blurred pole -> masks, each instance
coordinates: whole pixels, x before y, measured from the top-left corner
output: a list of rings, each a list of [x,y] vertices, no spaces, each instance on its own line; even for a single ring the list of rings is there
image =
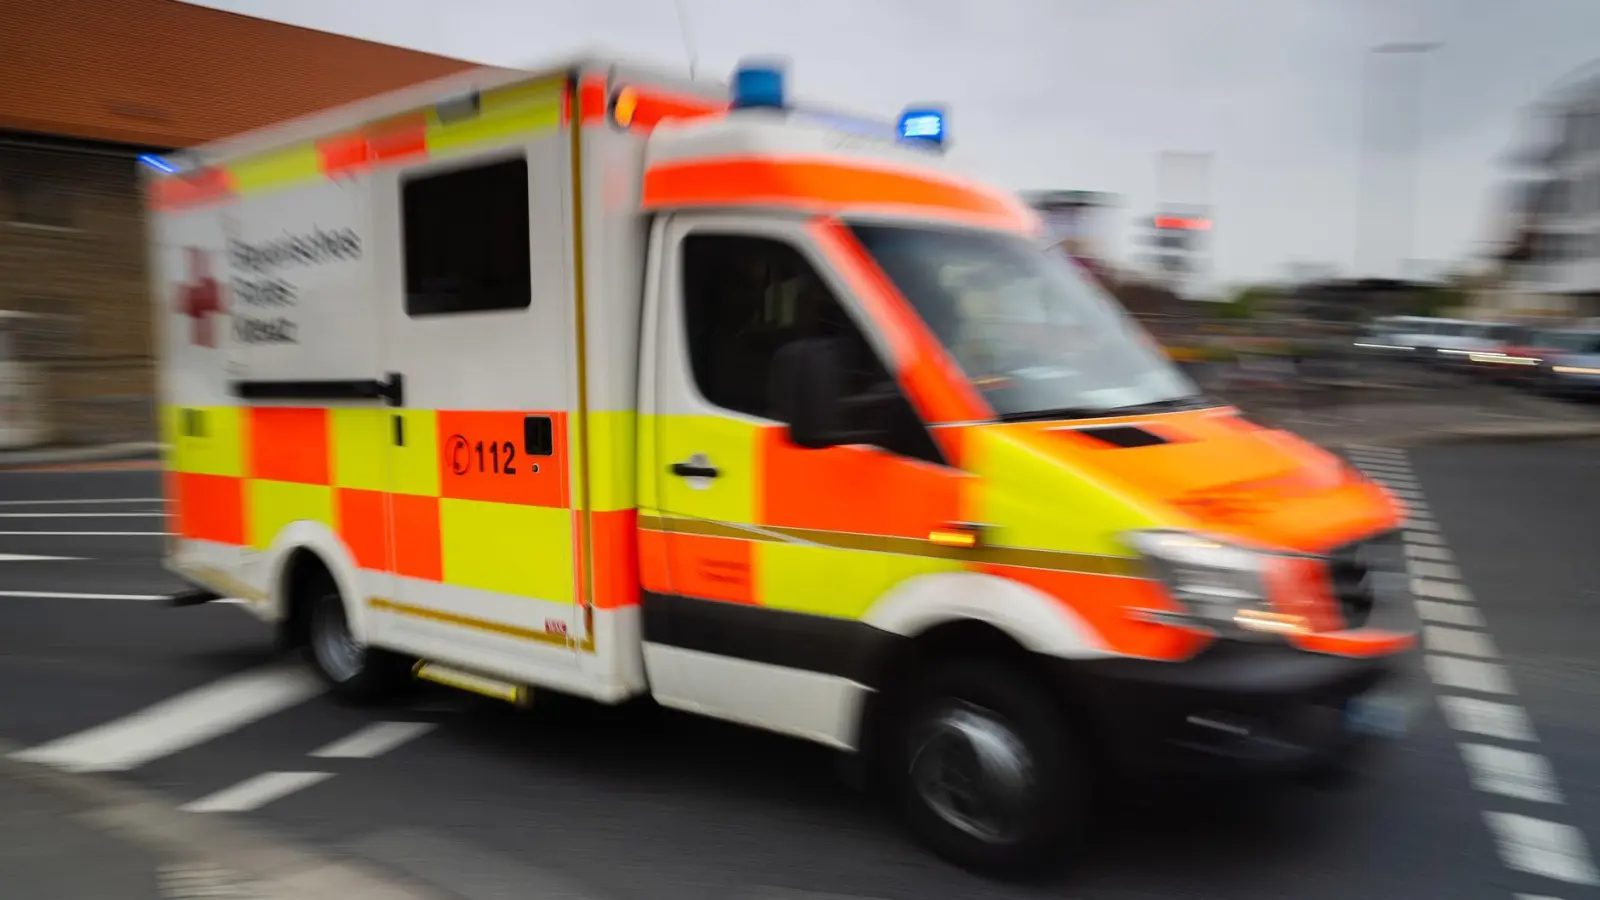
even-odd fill
[[[1374,227],[1374,183],[1380,149],[1377,144],[1378,130],[1372,121],[1377,108],[1375,100],[1380,89],[1377,64],[1382,57],[1405,56],[1421,57],[1443,46],[1438,42],[1393,42],[1370,48],[1365,58],[1362,95],[1362,141],[1357,246],[1357,270],[1361,268],[1363,255],[1369,265],[1373,262],[1371,249],[1380,229]],[[1406,184],[1401,193],[1399,255],[1396,276],[1405,280],[1415,245],[1418,213],[1421,160],[1421,124],[1424,67],[1419,62],[1403,102],[1404,122],[1403,170]]]
[[[681,37],[688,60],[689,74],[691,82],[695,79],[697,66],[697,53],[694,46],[686,3],[686,0],[675,0],[675,7],[680,28]]]

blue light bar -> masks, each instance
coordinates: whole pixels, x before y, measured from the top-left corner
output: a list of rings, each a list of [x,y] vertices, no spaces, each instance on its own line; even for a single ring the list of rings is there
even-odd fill
[[[152,154],[143,154],[138,157],[138,161],[143,164],[164,173],[171,174],[177,173],[180,169],[156,155]]]
[[[765,108],[780,109],[785,107],[785,82],[783,68],[776,64],[741,64],[734,74],[732,105],[733,109]]]
[[[921,107],[906,109],[899,118],[897,131],[901,140],[931,144],[937,146],[942,146],[946,138],[946,126],[944,110],[936,108]]]

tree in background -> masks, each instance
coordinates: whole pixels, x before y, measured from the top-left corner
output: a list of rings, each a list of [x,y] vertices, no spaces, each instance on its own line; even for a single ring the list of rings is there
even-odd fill
[[[1217,311],[1220,317],[1236,320],[1250,320],[1267,311],[1279,297],[1277,291],[1269,286],[1247,286],[1236,291],[1230,301],[1221,305]]]

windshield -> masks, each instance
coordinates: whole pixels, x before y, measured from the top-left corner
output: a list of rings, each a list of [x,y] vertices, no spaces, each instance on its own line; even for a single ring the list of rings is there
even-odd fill
[[[1114,300],[1063,257],[1020,237],[994,233],[918,227],[856,224],[853,233],[1003,420],[1131,412],[1136,408],[1201,400],[1194,386]]]
[[[1571,353],[1593,353],[1600,352],[1600,334],[1585,332],[1568,332],[1553,332],[1545,335],[1545,346],[1560,351]]]

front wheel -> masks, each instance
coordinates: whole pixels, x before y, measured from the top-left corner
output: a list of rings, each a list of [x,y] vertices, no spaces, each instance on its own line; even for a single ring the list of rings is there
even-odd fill
[[[307,600],[310,605],[306,651],[314,667],[340,699],[356,703],[373,703],[394,695],[406,682],[406,661],[387,652],[360,644],[352,633],[341,594],[331,578],[322,578],[312,585]]]
[[[903,817],[914,834],[939,855],[964,867],[1001,873],[1052,868],[1065,862],[1076,848],[1088,807],[1084,776],[1058,703],[1031,678],[1002,663],[977,660],[942,665],[926,673],[903,709],[890,738],[892,782]]]

